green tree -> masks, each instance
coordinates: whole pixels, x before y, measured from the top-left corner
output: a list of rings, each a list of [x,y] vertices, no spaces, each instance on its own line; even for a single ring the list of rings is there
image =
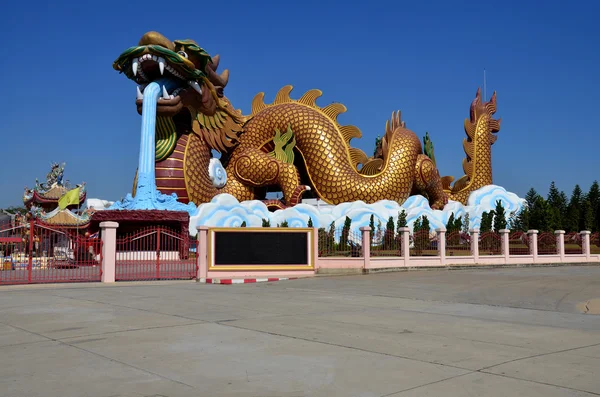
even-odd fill
[[[460,232],[463,226],[462,216],[458,216],[460,217],[455,218],[453,228],[454,231]]]
[[[246,221],[243,221],[240,226],[241,227],[247,227]]]
[[[289,221],[285,220],[279,225],[279,227],[284,228],[285,228],[289,227],[288,222]]]
[[[554,181],[552,181],[550,186],[547,200],[548,206],[548,212],[547,210],[548,219],[547,219],[549,226],[550,230],[561,230],[564,228],[563,221],[563,204],[561,195],[559,191],[556,187]]]
[[[580,229],[583,230],[591,231],[594,221],[592,208],[591,204],[589,200],[585,200],[581,208],[582,218]]]
[[[500,230],[505,229],[506,229],[507,223],[506,217],[505,210],[502,204],[501,200],[497,200],[495,210],[494,209],[495,214],[494,218],[493,227],[494,232],[499,233]]]
[[[268,227],[272,226],[270,224],[270,220],[264,219],[263,217],[262,222],[262,227]]]
[[[494,212],[493,210],[489,212],[483,212],[482,217],[481,215],[480,231],[482,234],[488,232],[492,231],[493,222],[494,216]]]
[[[581,210],[582,200],[582,191],[579,185],[575,185],[568,205],[567,212],[567,223],[566,227],[568,232],[577,232],[581,231],[580,226],[582,218]]]
[[[600,231],[600,188],[599,184],[596,179],[592,184],[589,191],[587,195],[587,199],[589,200],[591,206],[592,212],[593,221],[591,231],[596,232]]]
[[[414,221],[413,226],[413,234],[415,234],[421,230],[422,228],[422,219],[423,218],[419,217]]]
[[[400,228],[408,226],[407,225],[407,215],[404,209],[402,209],[402,210],[398,215],[397,224],[397,228],[396,230],[399,235],[400,233]]]
[[[552,231],[551,225],[553,214],[551,209],[546,200],[542,197],[538,196],[535,204],[532,211],[530,213],[530,227],[533,229],[539,230],[540,232],[545,231]]]
[[[535,204],[538,196],[539,196],[537,192],[536,192],[534,188],[531,188],[526,194],[525,199],[529,208],[532,209]]]
[[[425,215],[423,215],[423,218],[421,226],[421,230],[426,230],[428,234],[430,231],[430,223],[427,216]]]
[[[470,223],[469,214],[468,211],[465,215],[465,217],[462,230],[463,233],[468,234],[470,230]]]
[[[351,220],[347,215],[345,218],[344,225],[342,229],[340,240],[340,246],[345,249],[348,245],[348,239],[350,231],[351,225]]]
[[[332,221],[330,225],[329,224],[329,229],[327,233],[327,242],[328,248],[329,246],[332,251],[334,249],[335,239],[335,221]]]
[[[446,230],[448,234],[454,231],[454,213],[452,212],[449,217],[446,226]]]
[[[383,248],[387,250],[396,248],[395,247],[395,242],[394,225],[394,221],[392,216],[390,216],[386,224],[386,228],[384,236],[383,247]]]
[[[310,228],[314,227],[313,226],[312,218],[310,216],[307,223],[307,227]]]
[[[376,229],[375,231],[374,215],[372,213],[370,216],[369,226],[371,230],[370,233],[371,245],[373,245],[373,241],[375,236]]]

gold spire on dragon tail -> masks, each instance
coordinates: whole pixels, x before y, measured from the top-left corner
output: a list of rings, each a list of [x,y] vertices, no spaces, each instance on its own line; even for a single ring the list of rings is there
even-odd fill
[[[463,141],[463,146],[466,156],[462,163],[465,175],[458,179],[451,188],[451,184],[455,177],[447,176],[442,178],[443,189],[449,196],[450,200],[458,201],[466,204],[470,193],[480,188],[493,183],[492,174],[492,167],[491,146],[497,141],[497,133],[500,129],[501,119],[496,119],[492,117],[496,112],[496,92],[494,92],[489,102],[482,102],[480,88],[470,107],[470,117],[465,120],[464,127],[467,137]]]

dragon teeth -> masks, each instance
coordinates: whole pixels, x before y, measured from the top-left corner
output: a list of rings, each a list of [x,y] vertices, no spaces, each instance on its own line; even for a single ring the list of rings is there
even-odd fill
[[[191,87],[201,95],[202,95],[202,90],[199,84],[195,81],[188,81],[188,83],[190,86]]]
[[[132,71],[134,76],[138,75],[137,74],[138,64],[138,59],[134,59],[133,63],[132,64]]]
[[[170,97],[165,86],[163,84],[163,89],[162,93],[163,95],[163,99],[170,99]]]
[[[165,65],[165,60],[161,57],[159,57],[158,60],[161,77],[164,73]]]
[[[139,86],[136,87],[137,95],[137,99],[142,100],[143,100],[143,95],[141,91]]]

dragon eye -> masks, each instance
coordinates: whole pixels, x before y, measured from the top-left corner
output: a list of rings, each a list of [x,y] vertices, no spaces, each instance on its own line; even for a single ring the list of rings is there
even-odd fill
[[[188,56],[187,53],[183,51],[178,51],[177,53],[182,56],[186,58],[187,60]]]

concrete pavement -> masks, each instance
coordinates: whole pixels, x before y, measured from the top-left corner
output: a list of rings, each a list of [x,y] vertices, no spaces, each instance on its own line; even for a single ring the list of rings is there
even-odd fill
[[[181,282],[0,287],[0,396],[95,396],[402,396],[600,396],[600,316],[581,313],[600,299],[600,267],[575,267],[424,271],[339,277],[321,277],[280,282],[226,286]]]

